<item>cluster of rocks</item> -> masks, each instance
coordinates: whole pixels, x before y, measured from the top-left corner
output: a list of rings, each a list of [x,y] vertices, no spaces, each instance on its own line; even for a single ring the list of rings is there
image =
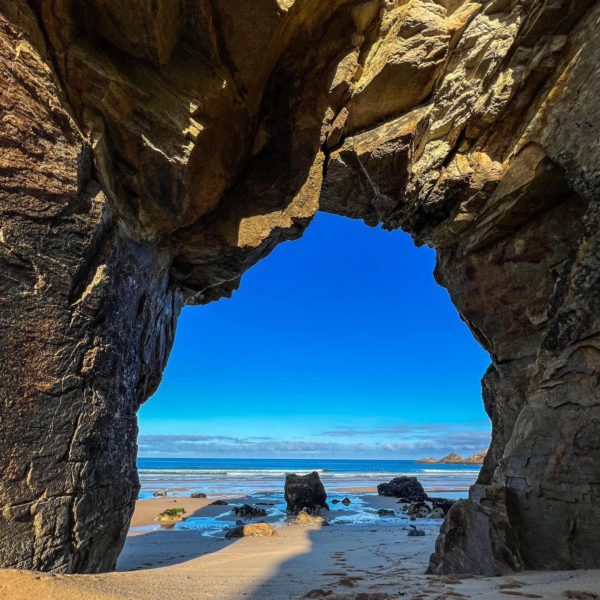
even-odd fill
[[[416,477],[401,476],[393,479],[389,482],[380,484],[377,487],[379,495],[398,498],[398,503],[403,505],[402,511],[408,515],[413,519],[420,518],[443,519],[454,503],[454,501],[443,498],[437,498],[429,497],[425,492],[421,484]],[[394,512],[387,509],[381,509],[378,511],[381,516],[387,516]]]
[[[321,510],[329,510],[326,492],[317,472],[302,476],[292,474],[286,475],[285,490],[285,498],[287,503],[286,512],[297,516],[291,524],[328,526],[328,522],[321,514]],[[252,536],[278,536],[277,531],[270,523],[260,522],[249,524],[239,520],[235,526],[227,531],[225,537],[229,539]],[[251,520],[267,516],[267,511],[257,504],[256,506],[246,504],[239,506],[235,506],[232,510],[232,514],[246,520]],[[344,498],[343,504],[350,503],[349,498]],[[217,501],[212,504],[227,504],[223,501]],[[261,506],[273,504],[262,502]]]
[[[287,474],[284,491],[287,505],[285,510],[289,514],[296,515],[296,519],[291,523],[301,525],[313,525],[326,526],[330,524],[321,513],[325,510],[330,510],[327,501],[327,494],[317,472],[313,472],[306,475]],[[350,504],[349,498],[344,498],[341,502],[346,505]],[[332,500],[332,504],[340,504],[340,499]]]
[[[237,506],[232,509],[232,513],[237,517],[244,519],[254,519],[267,516],[267,512],[263,509],[253,505],[245,504],[241,506]]]
[[[162,527],[171,527],[180,522],[186,519],[186,510],[180,506],[176,508],[167,509],[157,515],[156,520],[160,523]]]

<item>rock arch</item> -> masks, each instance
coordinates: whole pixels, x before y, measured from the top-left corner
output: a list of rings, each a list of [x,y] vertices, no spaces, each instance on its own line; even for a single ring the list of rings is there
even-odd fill
[[[596,532],[600,519],[599,286],[598,192],[600,180],[599,46],[595,41],[600,6],[592,0],[161,0],[89,0],[0,0],[0,199],[0,314],[2,382],[0,389],[0,565],[60,572],[96,572],[112,568],[124,540],[139,485],[135,468],[137,407],[157,388],[172,342],[178,314],[184,303],[203,304],[227,295],[238,286],[242,273],[280,242],[299,237],[319,209],[403,230],[437,250],[436,276],[481,344],[489,351],[493,362],[483,380],[484,401],[493,423],[492,445],[477,484],[445,521],[429,568],[434,572],[494,573],[529,568],[598,567],[600,544]]]

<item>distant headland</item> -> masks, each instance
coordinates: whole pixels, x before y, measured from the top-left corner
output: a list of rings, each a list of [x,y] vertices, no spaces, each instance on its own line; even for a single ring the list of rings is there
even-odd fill
[[[440,459],[432,458],[425,458],[417,460],[416,463],[431,464],[482,464],[488,451],[484,450],[465,458],[464,458],[453,452]]]

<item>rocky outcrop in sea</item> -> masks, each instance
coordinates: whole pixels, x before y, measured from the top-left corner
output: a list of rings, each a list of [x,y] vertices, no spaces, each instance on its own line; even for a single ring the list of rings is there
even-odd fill
[[[425,458],[417,460],[416,463],[427,464],[471,464],[478,465],[483,464],[487,453],[486,449],[468,457],[464,458],[454,452],[451,453],[441,459],[431,458]]]

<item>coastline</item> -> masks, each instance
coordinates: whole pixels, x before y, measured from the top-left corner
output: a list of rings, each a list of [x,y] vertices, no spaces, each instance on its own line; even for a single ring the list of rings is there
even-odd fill
[[[567,591],[593,593],[600,590],[600,571],[542,572],[526,572],[498,578],[428,576],[423,573],[437,536],[439,523],[427,528],[425,536],[411,538],[395,525],[357,526],[337,525],[323,528],[297,525],[279,527],[277,537],[230,540],[202,535],[195,531],[158,530],[146,533],[130,532],[117,572],[98,575],[50,575],[0,569],[0,598],[14,600],[45,598],[56,600],[270,600],[314,599],[347,600],[383,600],[402,597],[424,600],[462,598],[494,600],[516,596],[560,600],[587,596],[565,595]],[[178,504],[195,513],[207,511],[215,497],[204,499],[159,498],[138,501],[133,522],[140,526],[148,525],[157,513],[170,505]],[[369,495],[365,500],[392,507],[396,499]]]

